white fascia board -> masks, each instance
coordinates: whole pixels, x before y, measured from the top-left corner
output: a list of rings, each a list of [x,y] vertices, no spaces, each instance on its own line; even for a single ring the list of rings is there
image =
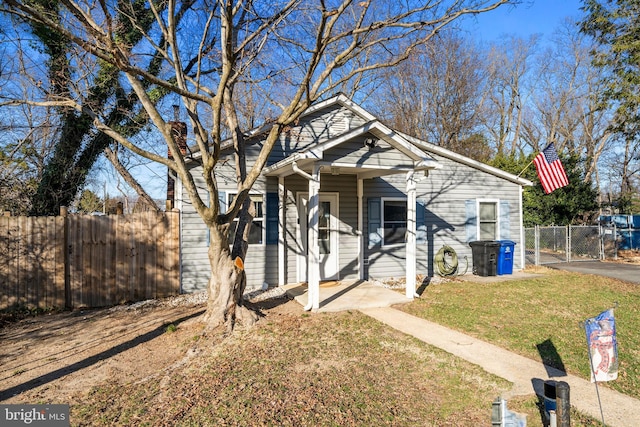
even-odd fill
[[[413,144],[426,152],[435,154],[474,168],[491,174],[523,186],[534,186],[533,182],[491,166],[459,154],[439,146],[431,144],[411,136],[402,134],[404,137]]]
[[[317,157],[311,153],[307,152],[300,152],[292,155],[278,162],[263,169],[262,174],[266,176],[278,176],[283,174],[286,168],[291,166],[294,163],[306,160],[313,159],[317,160]]]
[[[355,114],[360,116],[368,122],[377,121],[376,117],[355,103],[345,95],[342,93],[338,94],[320,102],[313,104],[302,113],[300,117],[301,118],[332,105],[340,105],[350,110]],[[245,138],[252,138],[256,136],[269,131],[275,123],[267,123],[245,133]],[[229,139],[222,141],[220,150],[221,152],[230,148],[233,146],[233,141]],[[197,146],[191,148],[194,159],[200,157],[199,150]]]
[[[305,110],[299,117],[302,118],[315,112],[335,104],[340,105],[350,110],[367,121],[373,121],[377,118],[349,99],[346,95],[339,93],[339,94],[320,102],[315,103]],[[246,133],[245,137],[250,138],[270,130],[274,123],[267,123]],[[229,148],[233,143],[229,140],[221,144],[221,151]]]
[[[426,167],[428,162],[437,163],[434,159],[425,158],[425,152],[421,150],[398,133],[392,130],[380,122],[376,118],[338,137],[315,146],[309,151],[318,157],[322,157],[323,152],[335,147],[353,138],[369,133],[384,141],[416,162],[423,163],[422,167]]]

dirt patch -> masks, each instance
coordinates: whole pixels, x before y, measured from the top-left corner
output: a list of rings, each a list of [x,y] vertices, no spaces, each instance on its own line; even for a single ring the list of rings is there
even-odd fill
[[[107,309],[66,312],[39,316],[6,325],[0,331],[0,403],[74,403],[74,395],[86,392],[106,381],[123,384],[132,383],[166,372],[189,357],[203,341],[221,339],[222,334],[211,333],[208,337],[203,335],[203,325],[198,321],[205,308],[205,295],[191,295],[162,300],[153,300]],[[268,310],[282,304],[282,300],[277,304],[271,299],[262,299],[254,298],[254,306],[258,309]],[[287,309],[297,309],[295,303]]]
[[[635,264],[640,264],[640,250],[619,250],[617,254],[617,260],[612,260],[608,259],[607,261]]]

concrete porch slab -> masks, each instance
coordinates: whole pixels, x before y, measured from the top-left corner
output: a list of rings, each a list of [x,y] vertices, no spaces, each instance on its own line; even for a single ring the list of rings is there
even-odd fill
[[[332,312],[373,308],[388,307],[395,304],[411,302],[404,294],[404,290],[397,292],[383,287],[367,281],[356,280],[358,281],[341,281],[324,283],[320,285],[320,302],[318,312]],[[286,293],[300,304],[306,306],[308,299],[308,288],[306,283],[297,283],[284,286]]]

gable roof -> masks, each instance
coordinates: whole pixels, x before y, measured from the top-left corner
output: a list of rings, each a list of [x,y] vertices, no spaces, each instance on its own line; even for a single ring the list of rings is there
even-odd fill
[[[284,159],[265,168],[263,173],[267,175],[278,175],[277,170],[294,162],[321,159],[323,152],[349,140],[369,133],[380,139],[385,141],[414,161],[416,170],[438,169],[442,166],[431,155],[440,156],[517,184],[523,186],[532,186],[533,182],[439,146],[390,128],[384,124],[373,115],[342,93],[338,93],[328,99],[315,103],[301,114],[300,119],[327,108],[333,107],[337,108],[344,107],[365,121],[363,125],[349,130],[342,135],[317,144],[305,150],[293,153]],[[254,138],[272,129],[273,123],[267,123],[246,133],[246,138]],[[221,145],[221,151],[231,148],[233,143],[229,139]],[[197,146],[195,150],[191,150],[192,154],[198,155]]]
[[[411,143],[399,133],[389,128],[373,117],[373,120],[369,121],[358,127],[349,130],[343,134],[311,146],[306,149],[293,153],[276,163],[265,168],[262,172],[268,176],[287,175],[293,173],[295,167],[306,167],[317,161],[322,162],[324,154],[333,148],[352,140],[367,135],[371,135],[387,143],[406,157],[411,166],[401,165],[374,166],[363,163],[355,164],[341,163],[340,167],[346,172],[350,170],[361,178],[368,178],[397,173],[410,170],[419,171],[442,168],[440,164],[426,153]],[[321,107],[326,108],[327,104]]]

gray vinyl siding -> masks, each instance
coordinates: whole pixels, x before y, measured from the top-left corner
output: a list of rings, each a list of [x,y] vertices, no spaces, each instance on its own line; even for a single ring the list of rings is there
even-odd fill
[[[286,267],[285,281],[288,283],[294,283],[298,282],[297,270],[298,266],[298,255],[303,253],[302,242],[300,238],[300,225],[298,216],[297,201],[297,195],[300,193],[308,193],[308,181],[302,177],[297,175],[293,175],[285,178],[286,198],[286,214],[284,227],[286,235],[286,253],[285,257],[286,261]]]
[[[177,192],[176,205],[180,210],[181,216],[180,230],[181,254],[181,292],[188,293],[207,289],[208,281],[210,277],[210,265],[207,252],[209,235],[204,223],[193,206],[185,190],[181,189]],[[202,177],[200,173],[195,173],[194,178],[198,187],[206,200],[203,181]],[[180,180],[177,184],[181,184]]]
[[[204,223],[195,210],[186,192],[180,191],[183,195],[178,204],[181,214],[181,276],[182,292],[187,293],[206,289],[210,275],[210,266],[208,256],[209,234]],[[264,244],[249,245],[245,265],[248,291],[259,288],[265,283],[273,286],[278,282],[278,256],[277,245],[268,245]],[[232,179],[233,165],[226,163],[217,172],[221,191],[225,193],[225,201],[230,193],[236,193],[235,183]],[[277,182],[267,185],[266,179],[262,178],[256,182],[251,193],[262,194],[266,205],[266,191],[277,192]],[[198,166],[194,168],[194,177],[204,199],[207,200],[202,175],[198,170],[202,169]]]
[[[417,273],[432,276],[436,273],[433,262],[435,255],[443,245],[451,246],[457,253],[462,273],[465,268],[465,256],[469,263],[468,273],[472,271],[472,258],[471,249],[467,241],[465,224],[467,220],[465,206],[466,200],[489,199],[509,202],[510,209],[509,228],[509,240],[516,242],[516,254],[519,250],[520,240],[520,191],[518,185],[468,166],[434,155],[434,159],[442,165],[441,169],[430,171],[429,175],[417,184],[417,198],[423,200],[426,206],[425,221],[427,232],[427,244],[417,245]],[[365,248],[365,257],[368,261],[367,273],[369,278],[383,278],[403,276],[405,269],[405,247],[376,247],[372,249]],[[404,198],[405,180],[404,175],[395,175],[389,177],[366,180],[364,184],[365,197]],[[514,270],[522,268],[520,257],[514,255]],[[365,211],[365,219],[369,215]]]
[[[267,164],[267,166],[271,165],[287,157],[293,153],[304,150],[316,144],[338,136],[350,129],[353,129],[364,124],[364,120],[357,115],[348,120],[345,115],[349,110],[343,107],[336,109],[334,107],[320,110],[302,117],[297,125],[293,126],[281,135],[279,142],[274,147],[270,154]],[[257,157],[262,145],[261,141],[256,141],[247,148],[247,159],[254,159]],[[346,126],[349,121],[349,127]]]
[[[337,162],[351,164],[361,167],[407,168],[413,168],[413,161],[405,155],[387,143],[381,141],[373,148],[366,147],[364,144],[365,137],[361,137],[345,143],[326,151],[323,157],[323,161],[328,162]]]
[[[430,156],[441,165],[441,169],[430,171],[429,176],[424,178],[418,172],[417,198],[425,203],[426,243],[417,244],[417,273],[428,276],[435,275],[434,260],[435,254],[444,244],[453,247],[458,255],[461,271],[465,268],[464,257],[468,257],[470,273],[472,258],[466,232],[466,204],[468,200],[491,199],[510,202],[509,239],[516,242],[516,255],[519,251],[521,231],[520,190],[519,185],[473,167],[426,151]],[[402,277],[406,274],[405,245],[368,248],[368,197],[406,199],[406,173],[402,173],[364,181],[363,209],[364,267],[365,278],[374,279]],[[297,124],[283,134],[270,155],[266,165],[272,165],[295,153],[323,143],[365,123],[364,119],[356,115],[347,120],[346,108],[334,105],[304,116]],[[357,180],[355,175],[321,173],[321,193],[338,193],[339,245],[339,280],[358,279],[360,275],[358,269],[359,239],[357,232],[358,217]],[[208,255],[208,232],[183,190],[176,188],[177,206],[181,211],[181,267],[182,291],[189,292],[206,289],[210,273]],[[369,168],[394,169],[409,168],[414,164],[409,158],[382,140],[374,149],[364,146],[365,134],[325,151],[321,160],[324,164],[343,163]],[[297,201],[299,193],[308,193],[308,180],[295,174],[285,177],[285,221],[283,228],[285,235],[285,283],[298,282],[298,256],[304,250],[300,236],[300,222],[307,219],[298,217]],[[278,245],[250,245],[245,264],[248,290],[258,288],[265,282],[272,286],[278,285]],[[235,171],[232,157],[227,151],[228,158],[215,168],[216,179],[225,195],[236,192]],[[278,179],[261,177],[251,191],[266,197],[267,193],[278,193]],[[247,146],[247,165],[253,166],[263,144],[259,141]],[[196,165],[194,171],[199,188],[205,189],[199,169]],[[514,270],[522,269],[521,257],[514,255]]]

